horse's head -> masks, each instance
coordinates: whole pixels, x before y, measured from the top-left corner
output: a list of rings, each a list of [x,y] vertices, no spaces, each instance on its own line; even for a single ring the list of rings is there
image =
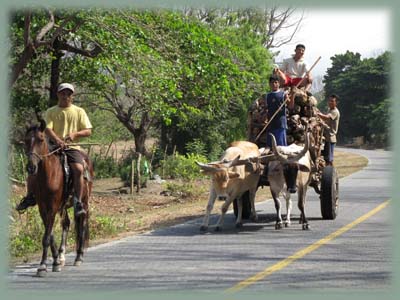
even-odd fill
[[[46,140],[44,131],[46,127],[46,124],[44,120],[40,120],[40,125],[34,125],[29,127],[26,132],[24,141],[25,147],[25,152],[28,158],[27,168],[28,174],[32,175],[36,174],[38,170],[38,165],[44,155],[48,153],[48,148]]]

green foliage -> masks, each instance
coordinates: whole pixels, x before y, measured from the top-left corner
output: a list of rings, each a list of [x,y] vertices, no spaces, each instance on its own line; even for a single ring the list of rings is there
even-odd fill
[[[12,145],[10,145],[9,154],[8,152],[9,169],[8,171],[10,176],[15,179],[19,181],[24,182],[26,179],[26,163],[27,159],[25,155],[23,150],[19,147],[16,147]]]
[[[119,166],[118,164],[113,157],[109,156],[108,157],[104,157],[96,153],[92,159],[93,161],[93,165],[95,172],[95,176],[97,179],[106,178],[118,177],[119,175]]]
[[[334,93],[339,95],[340,99],[338,105],[341,115],[338,139],[342,142],[347,142],[356,136],[364,136],[368,142],[374,143],[372,134],[376,135],[378,130],[381,134],[388,135],[388,124],[389,118],[385,118],[385,110],[388,106],[388,103],[381,105],[389,96],[390,90],[389,83],[391,55],[388,51],[375,58],[362,59],[360,54],[347,51],[345,54],[335,55],[332,59],[332,67],[328,69],[327,74],[324,78],[325,86],[325,95],[328,96]],[[371,120],[382,120],[376,124],[372,123]]]
[[[189,153],[185,155],[176,154],[176,155],[169,156],[161,162],[161,169],[165,177],[173,179],[180,179],[191,180],[202,177],[200,170],[200,168],[196,165],[196,161],[201,162],[206,162],[207,158],[199,154]]]
[[[391,143],[390,136],[391,112],[390,110],[392,103],[391,99],[386,99],[376,105],[372,105],[369,110],[372,114],[367,121],[367,125],[369,129],[370,142],[375,146],[380,147],[387,147]]]
[[[120,178],[128,184],[131,182],[132,166],[132,160],[134,165],[135,170],[135,174],[134,183],[137,184],[137,159],[136,155],[133,155],[133,154],[126,157],[120,162],[119,167],[119,174]],[[149,163],[145,157],[142,157],[140,163],[140,180],[141,186],[146,186],[146,184],[150,176],[150,168]]]
[[[197,155],[206,156],[206,145],[202,141],[198,139],[194,139],[193,142],[190,142],[186,144],[186,151],[189,153],[196,153]]]
[[[42,246],[41,247],[41,242],[44,229],[37,207],[33,208],[28,210],[24,215],[24,217],[18,220],[17,213],[13,211],[14,217],[13,215],[14,221],[10,223],[9,228],[9,250],[11,257],[26,257],[30,254],[40,250]],[[10,206],[14,207],[17,199],[12,199],[11,201],[12,205]]]
[[[100,236],[111,236],[115,235],[118,231],[118,223],[113,217],[109,216],[95,216],[97,217],[91,219],[89,231],[90,231],[92,238],[97,238]]]
[[[167,144],[175,146],[180,153],[187,153],[186,145],[201,140],[208,157],[218,156],[229,142],[245,138],[247,108],[254,99],[265,90],[267,77],[271,70],[271,54],[263,46],[264,41],[259,34],[261,20],[257,14],[250,21],[231,26],[222,22],[217,26],[211,26],[192,17],[187,17],[179,11],[154,11],[85,9],[81,10],[57,10],[56,24],[64,21],[72,31],[63,33],[62,40],[79,44],[89,50],[95,41],[103,50],[95,58],[69,53],[61,59],[60,72],[60,81],[73,82],[77,87],[75,102],[87,109],[94,128],[90,141],[109,142],[126,138],[130,135],[134,135],[139,153],[146,153],[144,145],[148,132],[162,128],[161,149]],[[21,121],[27,119],[25,111],[32,112],[32,106],[45,110],[48,102],[48,92],[45,87],[49,86],[52,52],[41,47],[11,91],[12,97],[13,128],[21,125]],[[18,12],[13,16],[10,34],[12,61],[16,61],[23,47],[23,13]],[[48,18],[43,10],[33,12],[32,20],[34,27],[33,33],[37,33]]]
[[[192,47],[180,47],[184,51],[191,54],[182,55],[183,59],[182,78],[181,82],[183,101],[189,101],[188,104],[201,107],[201,111],[197,110],[193,113],[187,111],[188,115],[183,117],[182,112],[186,113],[185,108],[179,110],[171,125],[166,128],[171,138],[171,143],[177,146],[178,152],[185,153],[184,145],[194,140],[199,139],[205,143],[208,153],[215,153],[224,145],[233,140],[243,139],[245,135],[245,126],[247,109],[257,92],[264,89],[266,76],[262,78],[263,73],[270,71],[270,55],[267,50],[263,48],[256,36],[245,30],[228,28],[230,30],[212,29],[188,19],[185,24],[192,33],[188,33],[191,45],[204,44],[206,39],[207,48],[200,47],[196,49],[195,61],[193,61]],[[211,139],[209,134],[214,132],[218,135],[217,139]],[[196,63],[196,69],[190,68]]]
[[[14,236],[10,241],[10,247],[9,251],[11,256],[14,257],[22,257],[29,253],[33,253],[40,250],[39,246],[41,246],[28,234],[29,235],[24,234],[20,234],[22,235]]]
[[[108,144],[114,141],[128,140],[132,138],[132,134],[122,125],[122,123],[116,121],[114,115],[108,111],[100,110],[89,106],[86,110],[89,118],[94,127],[92,131],[92,135],[86,140],[104,144]],[[85,106],[85,100],[82,100],[82,106]]]

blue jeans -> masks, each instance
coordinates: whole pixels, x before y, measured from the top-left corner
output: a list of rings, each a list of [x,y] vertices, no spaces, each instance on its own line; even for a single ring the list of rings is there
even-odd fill
[[[272,140],[270,135],[268,134],[271,133],[274,135],[274,136],[276,140],[277,146],[287,146],[286,133],[286,129],[284,128],[279,128],[277,129],[273,129],[268,131],[267,134],[267,143],[266,141],[267,146],[271,148],[272,146]]]
[[[325,161],[330,163],[333,162],[334,154],[334,148],[336,143],[329,142],[325,142],[323,153]]]

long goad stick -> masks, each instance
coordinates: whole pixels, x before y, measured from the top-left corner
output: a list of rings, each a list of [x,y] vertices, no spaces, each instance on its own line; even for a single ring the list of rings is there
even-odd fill
[[[255,141],[257,141],[261,135],[266,129],[272,121],[277,114],[282,108],[285,105],[289,98],[286,98],[284,101],[276,111],[271,118],[263,128],[260,132],[255,139]],[[318,58],[311,67],[307,73],[312,72],[311,71],[319,61],[321,58],[321,56],[318,57]],[[297,83],[298,84],[294,87],[298,88],[303,81],[304,81],[307,75],[307,74]]]
[[[67,143],[64,145],[69,146],[81,146],[96,145],[102,145],[99,143]]]

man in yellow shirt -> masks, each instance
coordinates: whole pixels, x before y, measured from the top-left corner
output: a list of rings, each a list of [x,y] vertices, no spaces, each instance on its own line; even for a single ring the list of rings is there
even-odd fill
[[[45,115],[46,126],[45,133],[54,147],[63,149],[67,157],[67,160],[72,172],[74,192],[74,207],[76,215],[81,215],[86,213],[82,206],[81,200],[83,191],[84,181],[83,175],[84,169],[84,157],[79,148],[75,146],[71,147],[66,147],[66,143],[71,142],[78,142],[80,138],[90,136],[92,126],[85,111],[81,108],[73,104],[73,100],[74,88],[72,84],[67,83],[63,83],[59,85],[57,92],[58,104],[48,109]],[[28,194],[15,209],[22,211],[31,206],[37,204],[31,191],[35,180],[33,176],[28,176]]]

